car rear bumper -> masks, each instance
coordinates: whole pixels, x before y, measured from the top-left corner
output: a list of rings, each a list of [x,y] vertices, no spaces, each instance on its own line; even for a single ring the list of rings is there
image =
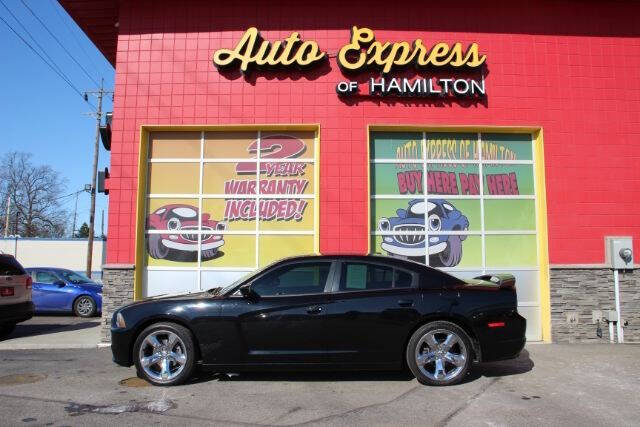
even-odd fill
[[[19,303],[15,304],[5,305],[0,306],[0,323],[17,323],[25,321],[33,317],[35,310],[33,302],[29,301],[27,302]]]
[[[111,348],[114,362],[119,365],[127,367],[131,366],[133,364],[131,356],[133,341],[133,331],[128,329],[118,328],[111,328]]]
[[[485,362],[512,359],[517,357],[524,348],[526,341],[526,319],[518,314],[517,314],[506,321],[507,326],[504,328],[498,328],[494,330],[487,330],[481,341],[481,361]]]
[[[511,359],[518,357],[524,347],[527,339],[523,336],[522,338],[500,341],[488,348],[483,349],[481,362],[486,362]]]

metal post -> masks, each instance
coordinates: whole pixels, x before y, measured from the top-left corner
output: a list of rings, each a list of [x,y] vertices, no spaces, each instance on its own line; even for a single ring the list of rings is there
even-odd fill
[[[11,197],[10,193],[7,198],[7,207],[6,212],[5,227],[4,236],[5,238],[9,235],[8,234],[10,219],[11,198]]]
[[[97,175],[99,149],[100,129],[102,113],[102,101],[104,93],[104,79],[101,79],[101,84],[100,89],[98,92],[98,103],[96,119],[96,129],[94,149],[93,167],[92,171],[91,192],[90,219],[87,253],[87,259],[86,276],[91,279],[92,265],[92,258],[94,234],[95,216],[96,181]]]
[[[619,271],[616,269],[614,269],[614,283],[615,305],[617,314],[616,331],[617,335],[618,343],[624,343],[624,338],[622,321],[620,304],[619,285]]]
[[[615,342],[614,337],[614,331],[613,322],[609,321],[608,324],[609,329],[609,333],[610,343],[612,343],[613,344]]]
[[[76,192],[75,204],[74,211],[73,222],[72,233],[71,237],[74,238],[75,236],[76,227],[77,207],[78,199],[80,192]]]

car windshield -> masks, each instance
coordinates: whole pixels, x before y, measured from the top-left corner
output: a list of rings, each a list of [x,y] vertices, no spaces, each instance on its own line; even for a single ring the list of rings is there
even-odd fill
[[[208,292],[214,295],[218,295],[222,294],[223,295],[227,293],[253,273],[254,272],[249,272],[230,284],[224,287],[214,287],[207,290],[207,292]]]
[[[83,275],[70,271],[57,271],[58,274],[66,281],[75,284],[92,283],[91,279],[90,279]]]

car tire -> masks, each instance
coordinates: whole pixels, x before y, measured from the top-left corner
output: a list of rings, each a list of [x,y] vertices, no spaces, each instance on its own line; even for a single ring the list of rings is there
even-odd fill
[[[453,267],[459,264],[462,257],[462,236],[458,235],[450,235],[448,238],[447,246],[444,251],[443,251],[437,255],[437,265],[443,267]]]
[[[215,249],[210,249],[202,250],[201,255],[201,259],[203,260],[207,260],[215,258],[218,252],[218,248],[213,248]]]
[[[150,234],[148,237],[148,251],[150,256],[155,259],[165,259],[169,255],[170,249],[165,246],[162,242],[162,238],[161,235],[155,234]]]
[[[406,359],[407,365],[413,374],[420,383],[433,386],[443,386],[456,384],[463,380],[471,365],[473,352],[470,339],[463,329],[453,323],[445,321],[434,321],[426,324],[417,329],[410,338],[406,350]]]
[[[95,316],[97,311],[97,306],[95,300],[91,297],[87,295],[82,295],[75,300],[73,306],[73,311],[76,316],[84,318],[89,318]]]
[[[143,330],[136,339],[133,349],[133,359],[136,367],[137,375],[154,385],[163,386],[170,386],[182,384],[189,379],[194,369],[196,358],[196,349],[193,336],[188,329],[178,324],[167,322],[162,322],[151,325]]]
[[[3,339],[7,337],[12,333],[16,326],[16,324],[14,323],[2,323],[4,324],[0,324],[0,339]]]

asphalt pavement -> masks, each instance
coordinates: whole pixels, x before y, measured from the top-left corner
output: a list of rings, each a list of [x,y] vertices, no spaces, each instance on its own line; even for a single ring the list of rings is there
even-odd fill
[[[30,320],[19,323],[11,334],[0,342],[0,350],[30,349],[81,348],[95,348],[99,342],[101,317],[83,318],[65,314],[36,315]]]
[[[449,387],[425,387],[406,374],[397,372],[323,373],[261,373],[236,375],[206,374],[180,387],[153,387],[135,377],[134,369],[119,367],[111,363],[110,349],[31,350],[0,351],[0,424],[25,426],[126,425],[354,425],[489,426],[512,425],[620,426],[640,424],[640,345],[547,345],[529,345],[517,360],[477,365],[463,384]]]

